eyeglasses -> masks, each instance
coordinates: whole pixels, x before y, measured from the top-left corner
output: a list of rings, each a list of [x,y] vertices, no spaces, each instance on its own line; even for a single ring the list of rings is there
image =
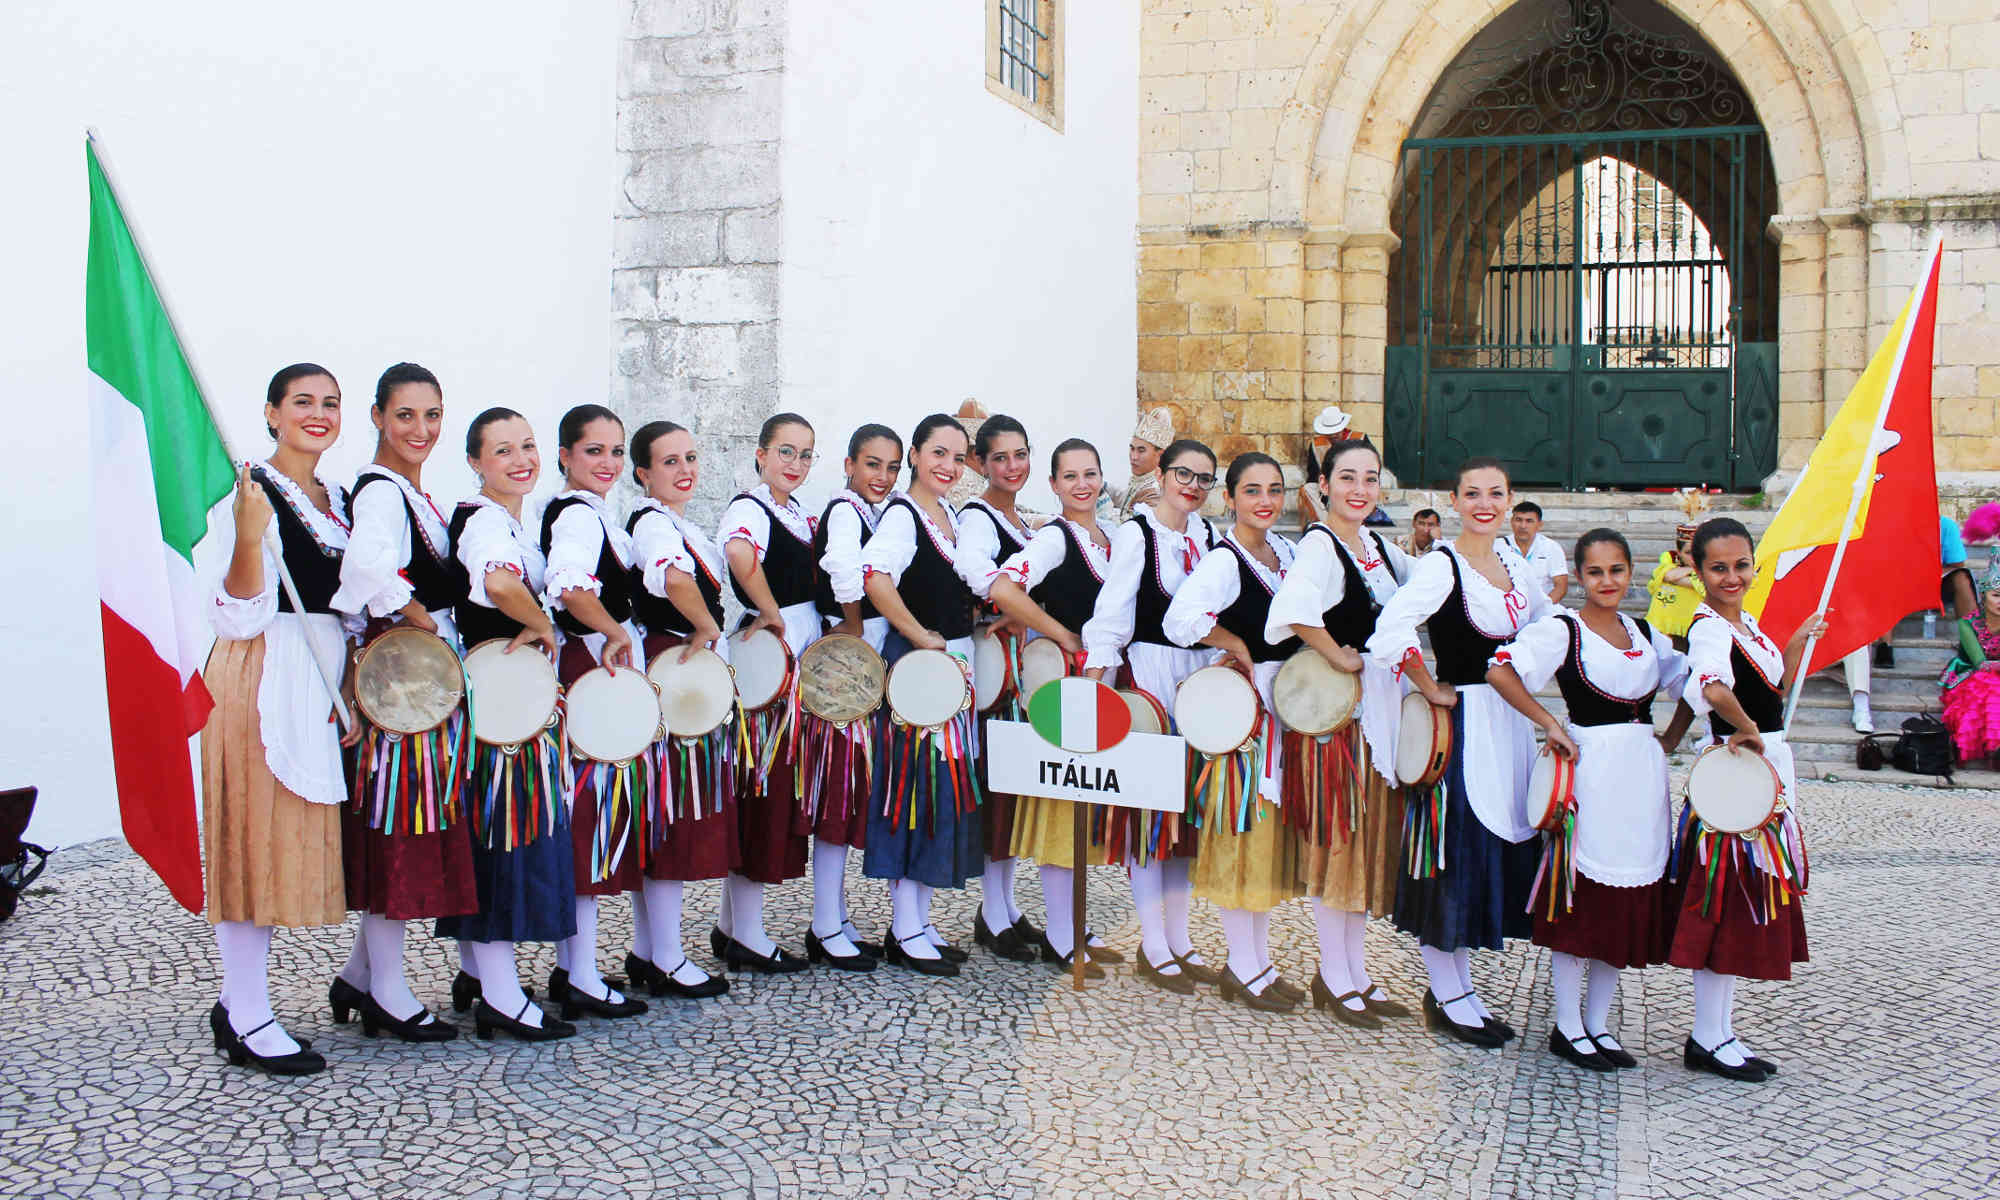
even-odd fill
[[[797,462],[809,465],[815,461],[815,452],[809,449],[801,451],[789,445],[782,444],[774,448],[774,452],[782,462],[788,463]]]
[[[1170,475],[1181,485],[1195,485],[1204,490],[1212,490],[1217,481],[1214,473],[1198,473],[1192,469],[1181,466],[1174,466],[1166,469],[1166,473]]]

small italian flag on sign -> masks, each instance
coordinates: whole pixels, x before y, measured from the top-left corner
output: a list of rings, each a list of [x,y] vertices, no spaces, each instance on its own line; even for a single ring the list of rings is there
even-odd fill
[[[1044,740],[1074,753],[1094,753],[1114,747],[1128,735],[1131,723],[1130,709],[1114,689],[1098,681],[1083,677],[1067,677],[1045,683],[1029,700],[1028,715],[1031,726]]]

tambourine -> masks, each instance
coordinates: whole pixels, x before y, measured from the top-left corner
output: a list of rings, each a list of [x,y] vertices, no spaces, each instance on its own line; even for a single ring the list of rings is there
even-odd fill
[[[354,672],[355,700],[363,715],[376,727],[392,735],[411,735],[434,729],[448,721],[465,696],[466,685],[463,664],[447,642],[432,633],[408,625],[391,628],[374,638],[362,651]]]
[[[861,637],[836,633],[821,636],[798,655],[797,666],[801,704],[809,713],[841,728],[870,716],[883,702],[887,669],[880,655]]]
[[[645,672],[656,688],[664,736],[683,738],[701,738],[723,726],[732,717],[736,704],[735,681],[729,664],[711,648],[696,649],[682,661],[686,646],[672,646],[655,656]]]
[[[1298,651],[1281,665],[1273,681],[1273,706],[1285,727],[1301,734],[1320,736],[1337,732],[1349,723],[1359,702],[1361,685],[1359,675],[1333,668],[1318,651],[1309,647]]]
[[[793,677],[794,659],[789,646],[783,638],[766,627],[741,630],[729,638],[729,663],[734,672],[737,697],[745,712],[756,713],[776,705],[786,696]]]
[[[1240,672],[1229,666],[1213,665],[1196,670],[1180,683],[1175,696],[1172,718],[1189,747],[1209,756],[1225,755],[1241,749],[1255,737],[1263,717],[1263,704],[1253,683]]]
[[[1132,688],[1128,689],[1117,689],[1117,693],[1127,706],[1131,714],[1131,733],[1165,734],[1169,732],[1168,712],[1157,699],[1142,689]]]
[[[941,727],[968,709],[972,702],[972,685],[960,659],[943,650],[913,649],[903,654],[889,670],[886,683],[886,698],[893,719],[902,725],[924,728]]]
[[[1055,642],[1045,637],[1038,637],[1023,644],[1020,649],[1017,687],[1024,703],[1045,684],[1053,680],[1065,677],[1072,673],[1072,665],[1068,654]]]
[[[1747,749],[1713,745],[1699,752],[1690,769],[1685,787],[1686,800],[1705,826],[1720,833],[1751,835],[1764,828],[1784,807],[1783,786],[1777,771],[1763,755]]]
[[[665,720],[657,689],[647,674],[630,667],[617,670],[601,666],[582,674],[569,685],[566,694],[568,737],[573,756],[603,763],[622,764],[640,757],[664,732]]]
[[[509,653],[509,639],[491,639],[471,648],[463,664],[471,698],[472,730],[477,741],[512,751],[554,725],[562,692],[555,666],[537,645],[525,645]]]
[[[1451,708],[1434,705],[1422,693],[1406,694],[1402,701],[1395,763],[1397,778],[1404,786],[1426,786],[1436,783],[1445,773],[1452,746]]]
[[[1534,761],[1527,796],[1527,818],[1534,828],[1543,831],[1551,831],[1560,827],[1567,813],[1575,808],[1576,765],[1574,758],[1555,753],[1552,748],[1544,746]]]
[[[990,628],[980,628],[972,634],[973,706],[982,714],[998,709],[1016,691],[1011,652],[1015,641],[1011,635],[993,633]]]

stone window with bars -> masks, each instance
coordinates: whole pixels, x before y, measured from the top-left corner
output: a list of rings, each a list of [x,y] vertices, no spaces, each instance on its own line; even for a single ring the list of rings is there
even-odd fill
[[[1059,131],[1062,127],[1062,0],[987,0],[986,81],[988,90]]]

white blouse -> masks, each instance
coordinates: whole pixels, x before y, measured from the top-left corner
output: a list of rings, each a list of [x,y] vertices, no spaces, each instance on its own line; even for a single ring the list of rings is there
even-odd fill
[[[1316,523],[1300,539],[1293,562],[1272,604],[1264,635],[1273,644],[1292,635],[1291,625],[1321,626],[1326,611],[1345,599],[1346,572],[1330,528]],[[1375,602],[1385,607],[1412,570],[1414,560],[1393,543],[1384,542],[1386,553],[1376,556],[1377,541],[1364,529],[1361,553],[1347,547]]]
[[[1114,669],[1122,663],[1122,652],[1130,642],[1136,625],[1138,588],[1146,566],[1145,535],[1139,523],[1148,522],[1159,549],[1159,584],[1171,597],[1194,568],[1216,537],[1212,528],[1201,514],[1189,514],[1185,532],[1172,530],[1159,521],[1149,506],[1140,505],[1132,518],[1112,534],[1109,569],[1091,617],[1080,634],[1087,651],[1086,668]]]
[[[479,492],[466,501],[477,508],[464,525],[456,547],[456,555],[469,574],[468,602],[497,609],[486,589],[486,577],[494,570],[505,570],[521,578],[531,595],[541,595],[546,569],[546,561],[537,541],[515,517],[496,501]]]
[[[1175,593],[1162,622],[1165,634],[1178,645],[1193,647],[1212,631],[1221,615],[1239,600],[1241,593],[1241,573],[1237,566],[1238,554],[1220,548],[1204,557]],[[1294,546],[1282,536],[1273,533],[1266,536],[1280,563],[1275,572],[1246,550],[1242,556],[1269,593],[1276,595],[1295,559]],[[1225,541],[1241,546],[1233,528],[1223,536]],[[1277,641],[1293,636],[1287,627],[1281,637]]]
[[[436,561],[443,562],[449,558],[448,524],[428,494],[417,489],[405,476],[373,463],[360,471],[356,484],[372,476],[386,477],[398,485],[399,493],[379,487],[359,490],[352,504],[352,527],[340,574],[340,586],[330,602],[338,610],[367,617],[385,617],[396,613],[409,603],[414,591],[405,573],[414,553],[408,512],[417,514],[417,532]]]
[[[1473,626],[1488,637],[1507,641],[1555,607],[1544,592],[1536,586],[1532,569],[1519,555],[1501,551],[1497,556],[1513,586],[1503,592],[1463,558],[1453,541],[1441,543],[1439,552],[1416,559],[1407,579],[1384,607],[1366,651],[1380,665],[1398,671],[1410,652],[1421,652],[1417,628],[1433,616],[1451,595],[1454,581],[1453,564],[1457,565],[1466,611]]]
[[[864,576],[862,566],[862,548],[874,531],[880,515],[865,499],[850,489],[843,488],[836,496],[824,519],[826,526],[825,552],[820,561],[821,570],[827,575],[835,601],[842,604],[859,603],[864,597]]]
[[[1593,688],[1615,699],[1636,700],[1656,691],[1665,692],[1669,700],[1674,699],[1687,669],[1687,661],[1666,635],[1653,628],[1650,641],[1642,637],[1632,617],[1619,613],[1631,648],[1620,650],[1597,634],[1570,609],[1558,608],[1529,625],[1493,655],[1489,665],[1510,664],[1531,692],[1547,688],[1569,655],[1572,627],[1580,628],[1581,663],[1583,676]]]
[[[1698,606],[1688,632],[1689,647],[1686,656],[1688,676],[1683,697],[1697,716],[1706,715],[1713,709],[1701,692],[1708,683],[1720,683],[1733,691],[1736,683],[1730,652],[1732,644],[1740,645],[1751,663],[1773,690],[1782,691],[1784,661],[1782,647],[1763,634],[1755,619],[1746,610],[1741,619],[1751,632],[1746,635],[1704,603]]]
[[[917,521],[912,518],[912,508],[921,520],[925,534],[943,557],[957,569],[959,525],[949,505],[942,506],[948,530],[941,527],[912,499],[909,506],[886,504],[875,531],[863,549],[862,564],[864,575],[884,574],[899,585],[902,576],[916,556]],[[908,494],[899,490],[890,497],[890,501]]]
[[[651,497],[642,497],[634,507],[641,514],[632,530],[634,562],[640,566],[644,588],[654,596],[666,597],[667,571],[672,568],[697,577],[704,571],[719,584],[727,579],[721,552],[705,531],[661,502]]]
[[[731,540],[743,540],[750,544],[759,563],[765,559],[771,540],[771,512],[775,511],[779,519],[798,541],[810,543],[814,533],[814,523],[793,497],[780,506],[767,484],[760,482],[746,494],[733,500],[725,510],[719,526],[718,540],[725,548]]]
[[[1110,549],[1098,545],[1086,528],[1065,518],[1055,518],[1038,530],[1024,549],[1007,560],[988,580],[982,595],[989,594],[993,580],[1004,573],[1025,590],[1031,591],[1065,560],[1071,535],[1082,548],[1085,564],[1101,584],[1110,568]]]
[[[552,609],[563,610],[562,593],[573,589],[601,593],[602,585],[596,574],[604,546],[608,542],[620,567],[632,563],[632,540],[611,515],[603,498],[588,490],[572,489],[560,493],[555,499],[581,498],[585,503],[567,507],[557,516],[550,530],[544,600]]]
[[[993,577],[997,570],[1002,547],[997,527],[1004,524],[1013,536],[1025,545],[1032,540],[1035,533],[1023,524],[1010,521],[993,506],[976,496],[959,511],[961,530],[959,550],[955,563],[961,576],[976,596],[983,600],[987,598]],[[977,508],[989,519],[962,520],[968,510]]]

